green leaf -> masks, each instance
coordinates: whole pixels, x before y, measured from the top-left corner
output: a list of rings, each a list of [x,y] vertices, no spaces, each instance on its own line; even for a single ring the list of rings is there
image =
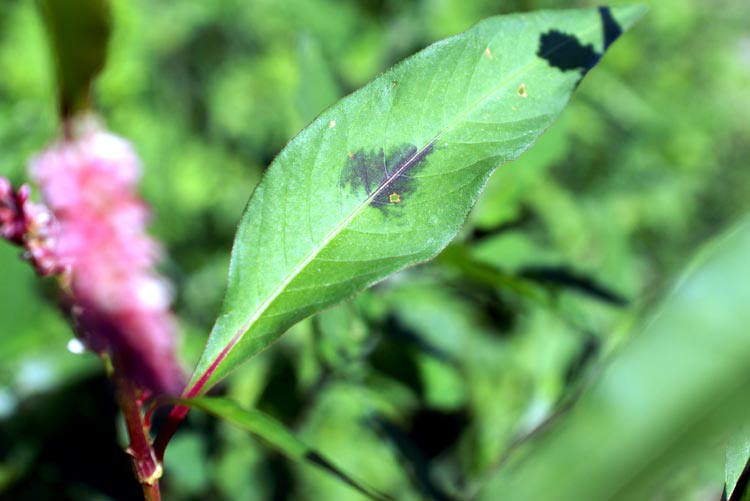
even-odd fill
[[[90,88],[94,79],[103,68],[106,60],[107,48],[111,30],[108,0],[39,0],[39,4],[48,32],[57,70],[59,107],[63,118],[90,106]]]
[[[253,194],[239,224],[234,244],[224,305],[191,381],[190,397],[204,391],[239,364],[268,346],[295,322],[344,299],[399,270],[434,257],[454,237],[494,168],[521,155],[554,120],[585,73],[597,62],[607,46],[645,11],[640,5],[612,8],[542,12],[486,19],[464,33],[435,44],[392,68],[369,84],[324,112],[282,150]]]
[[[386,500],[391,498],[360,483],[336,466],[322,455],[299,439],[295,434],[274,418],[256,409],[244,409],[232,400],[214,397],[200,397],[192,399],[178,399],[176,403],[193,407],[223,419],[247,431],[260,438],[281,453],[293,460],[320,468],[347,484],[369,498],[376,500]]]
[[[748,466],[750,459],[750,427],[747,423],[743,423],[740,431],[731,437],[726,454],[725,477],[725,487],[726,499],[732,499],[739,480],[742,474]]]
[[[500,469],[478,499],[538,500],[548,498],[552,492],[558,500],[603,499],[683,499],[669,491],[668,481],[688,473],[714,451],[713,464],[721,465],[721,445],[738,426],[750,418],[750,400],[746,397],[750,374],[747,369],[750,358],[750,307],[750,217],[745,219],[702,249],[688,270],[689,274],[663,303],[641,333],[608,364],[594,386],[588,389],[569,413],[524,446],[524,451]],[[714,488],[720,489],[720,478],[714,478]]]

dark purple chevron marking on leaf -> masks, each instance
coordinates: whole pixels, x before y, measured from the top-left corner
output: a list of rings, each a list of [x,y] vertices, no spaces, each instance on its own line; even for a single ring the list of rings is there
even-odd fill
[[[391,210],[409,202],[410,196],[415,191],[417,180],[412,176],[424,167],[426,157],[433,151],[432,143],[420,149],[413,145],[403,145],[386,154],[383,149],[368,152],[363,150],[348,154],[348,158],[343,168],[340,183],[341,187],[350,189],[363,196],[371,197],[370,205],[379,209],[385,214],[389,214]]]
[[[578,82],[582,79],[585,74],[596,65],[606,50],[622,33],[622,29],[613,16],[610,8],[601,6],[598,10],[602,26],[603,49],[601,53],[595,51],[594,46],[590,44],[583,45],[576,36],[564,33],[557,30],[550,30],[540,36],[537,56],[546,60],[551,66],[559,69],[564,72],[573,70],[580,71],[581,75]]]

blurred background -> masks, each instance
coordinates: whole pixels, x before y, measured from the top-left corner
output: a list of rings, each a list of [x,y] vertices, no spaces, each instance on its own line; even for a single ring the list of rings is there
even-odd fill
[[[519,160],[498,168],[456,241],[433,262],[404,271],[346,303],[299,324],[271,348],[242,367],[217,391],[271,414],[352,475],[400,499],[452,499],[470,496],[518,447],[525,437],[566,407],[667,292],[696,248],[750,209],[750,3],[733,0],[659,0],[635,28],[613,46],[598,67],[587,76],[558,122]],[[109,128],[133,142],[145,165],[142,192],[153,208],[152,230],[169,252],[162,271],[174,282],[186,370],[196,362],[221,301],[235,225],[250,193],[279,149],[321,111],[396,62],[435,41],[457,33],[491,15],[536,9],[593,6],[592,2],[552,0],[257,0],[253,1],[113,0],[113,32],[107,66],[95,87],[95,105]],[[93,356],[73,354],[66,348],[72,334],[54,307],[54,295],[18,257],[18,250],[0,241],[0,499],[136,500],[140,492],[121,447],[124,439],[102,366]],[[358,500],[361,495],[321,470],[290,462],[244,432],[195,412],[167,450],[164,498],[171,500]],[[0,7],[0,174],[20,184],[30,158],[58,135],[53,66],[40,14],[31,0],[2,0]],[[705,460],[663,483],[658,499],[720,499],[723,479],[722,463]]]

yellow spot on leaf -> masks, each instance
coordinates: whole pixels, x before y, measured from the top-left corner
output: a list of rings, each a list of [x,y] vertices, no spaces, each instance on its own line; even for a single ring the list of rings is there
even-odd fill
[[[399,203],[401,200],[400,194],[394,192],[389,195],[389,202],[395,204]]]
[[[335,120],[331,120],[329,123],[329,128],[333,128],[337,125],[336,124]]]
[[[492,58],[492,53],[489,47],[488,46],[485,50],[485,54],[487,58],[491,60]]]
[[[353,159],[354,158],[354,154],[351,152],[347,152],[347,156],[349,159]]]
[[[528,94],[527,91],[526,87],[524,83],[521,83],[517,90],[517,93],[519,97],[526,98]]]

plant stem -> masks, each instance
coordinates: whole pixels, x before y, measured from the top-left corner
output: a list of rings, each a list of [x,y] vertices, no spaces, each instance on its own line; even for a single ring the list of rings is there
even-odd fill
[[[158,480],[151,484],[142,484],[144,495],[144,501],[161,501],[160,489],[159,485]]]
[[[180,405],[175,405],[170,411],[163,426],[159,431],[154,441],[153,450],[158,461],[163,461],[165,450],[168,443],[181,423],[187,415],[189,411],[189,407]]]
[[[169,441],[190,410],[189,406],[181,405],[176,405],[171,410],[164,425],[159,431],[154,441],[154,449],[159,462],[163,461],[164,453]],[[222,351],[205,372],[191,385],[186,388],[182,395],[182,399],[190,399],[205,393],[210,389],[211,385],[208,384],[216,369],[225,358],[239,340],[241,336],[242,332],[237,332],[231,341],[224,347]]]
[[[163,471],[161,461],[158,460],[151,443],[147,428],[144,422],[142,411],[142,403],[137,390],[122,372],[115,370],[114,375],[118,403],[123,414],[130,442],[126,452],[130,455],[135,475],[142,487],[145,501],[161,501],[159,481]]]
[[[165,450],[170,440],[176,431],[180,424],[185,418],[189,412],[190,407],[182,405],[175,405],[170,411],[165,423],[159,431],[154,441],[153,447],[156,457],[159,462],[163,461]],[[187,399],[193,398],[201,394],[204,390],[207,391],[206,384],[217,362],[215,362],[209,370],[194,384],[186,389],[183,394],[182,398]]]

